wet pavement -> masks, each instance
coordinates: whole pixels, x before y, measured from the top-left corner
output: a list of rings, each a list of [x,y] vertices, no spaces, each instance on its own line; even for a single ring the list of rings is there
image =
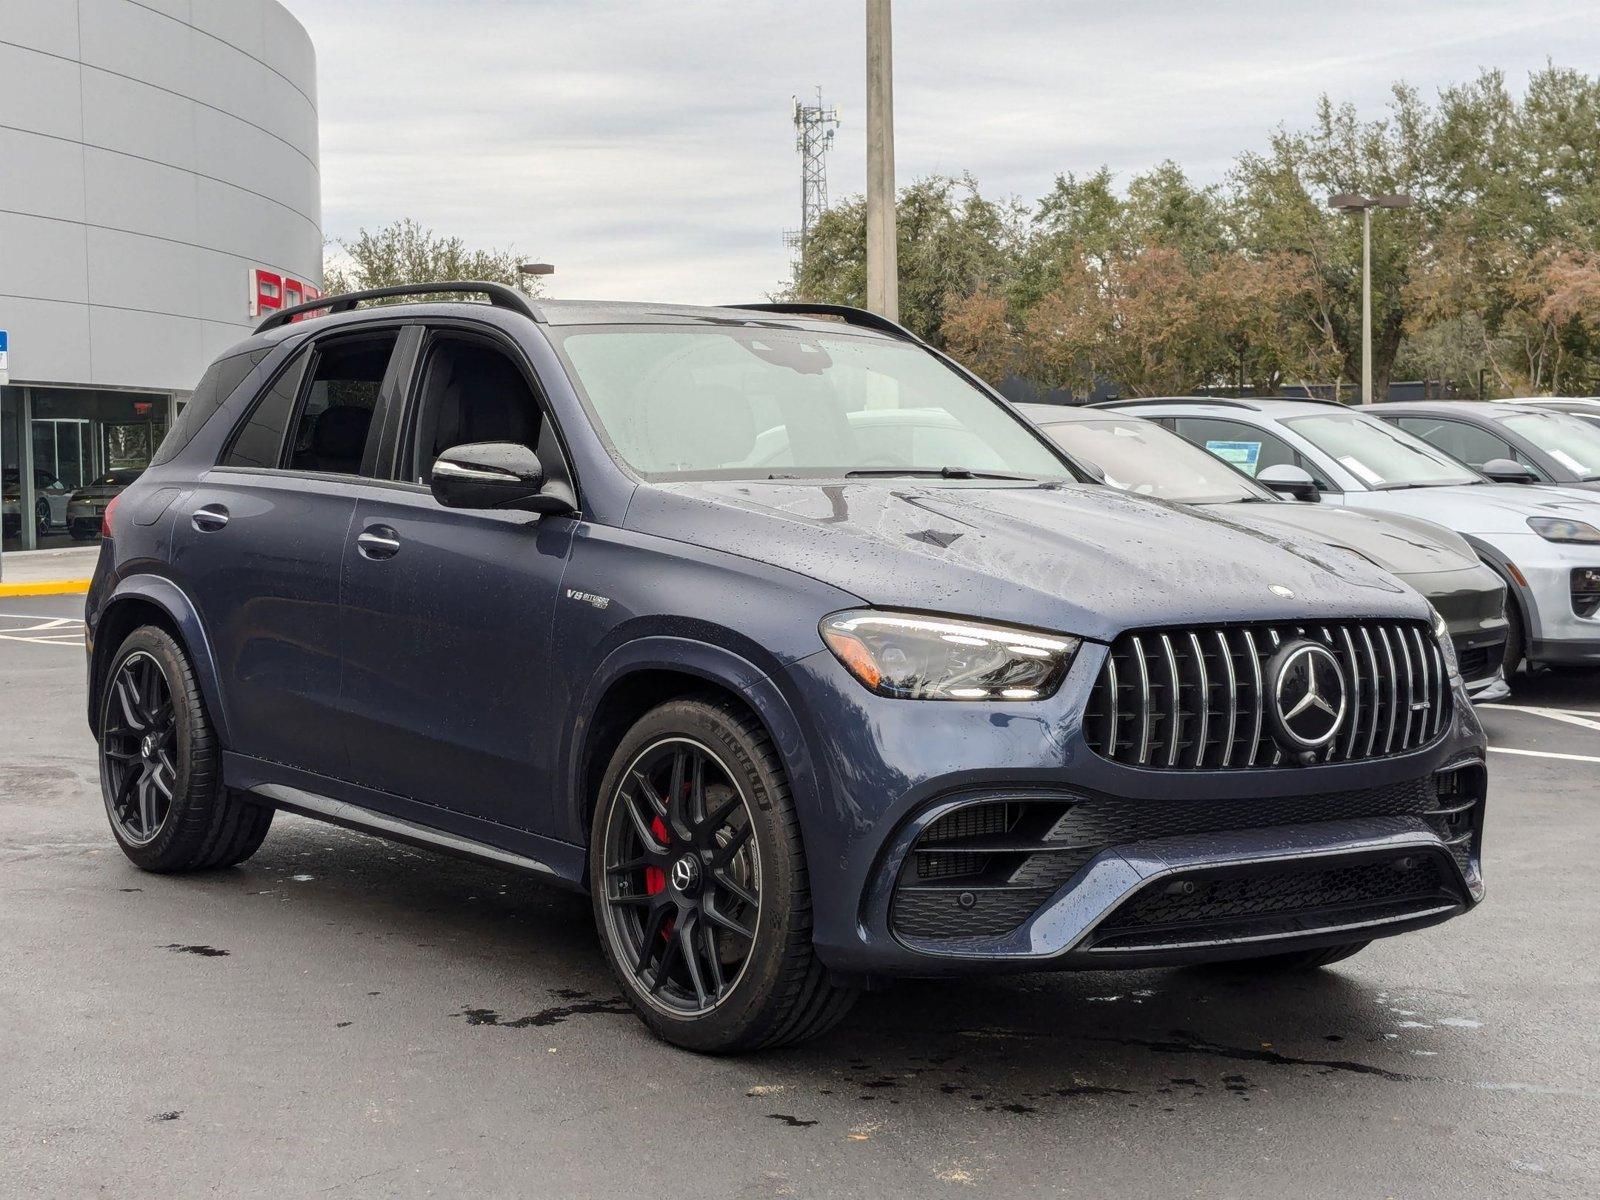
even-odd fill
[[[654,1042],[626,1009],[602,966],[585,901],[523,878],[281,815],[262,851],[242,868],[184,879],[141,875],[122,859],[106,830],[82,708],[81,597],[0,601],[0,1195],[477,1196],[1284,1196],[1593,1196],[1600,1193],[1600,975],[1595,898],[1600,889],[1600,677],[1524,679],[1512,706],[1483,712],[1493,743],[1487,903],[1461,921],[1383,943],[1318,975],[1263,981],[1228,970],[1042,975],[897,986],[867,995],[839,1031],[800,1048],[741,1059],[700,1059]]]

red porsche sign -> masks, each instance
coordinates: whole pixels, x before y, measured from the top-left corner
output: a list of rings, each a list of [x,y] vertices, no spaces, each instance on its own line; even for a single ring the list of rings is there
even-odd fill
[[[252,268],[249,273],[249,317],[256,318],[321,297],[322,291],[315,286],[280,273],[261,268]]]

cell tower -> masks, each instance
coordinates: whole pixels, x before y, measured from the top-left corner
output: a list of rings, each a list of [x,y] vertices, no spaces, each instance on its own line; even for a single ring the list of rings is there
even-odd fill
[[[802,204],[800,229],[786,233],[786,241],[803,260],[810,231],[828,207],[826,171],[826,155],[833,142],[835,130],[840,124],[836,107],[823,107],[820,86],[815,104],[804,104],[795,97],[793,105],[793,121],[796,131],[796,148],[801,157],[802,171]]]

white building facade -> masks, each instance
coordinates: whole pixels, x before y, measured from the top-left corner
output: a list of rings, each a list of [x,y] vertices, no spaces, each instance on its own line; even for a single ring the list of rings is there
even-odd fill
[[[318,294],[322,253],[315,52],[303,27],[275,0],[0,0],[0,329],[6,336],[0,460],[6,474],[6,548],[58,537],[56,492],[80,486],[112,469],[135,469],[147,461],[182,399],[217,353],[247,335],[262,311]]]

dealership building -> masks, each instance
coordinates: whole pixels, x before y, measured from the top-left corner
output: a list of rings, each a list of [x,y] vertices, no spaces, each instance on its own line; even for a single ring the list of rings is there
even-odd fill
[[[319,294],[322,253],[315,53],[305,29],[275,0],[9,0],[0,9],[0,449],[5,478],[5,550],[66,543],[65,495],[105,473],[143,466],[213,355],[247,335],[261,313]]]

